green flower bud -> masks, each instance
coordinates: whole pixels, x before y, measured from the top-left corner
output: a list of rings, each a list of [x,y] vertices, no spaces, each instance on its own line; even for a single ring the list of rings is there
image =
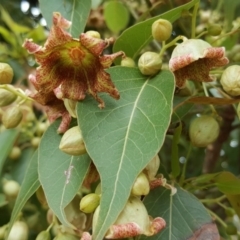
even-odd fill
[[[37,236],[36,240],[51,240],[51,237],[49,232],[47,231],[41,231]]]
[[[135,67],[135,63],[133,59],[129,57],[125,57],[123,58],[122,58],[121,62],[121,66],[130,67]]]
[[[210,144],[214,142],[217,138],[219,134],[220,128],[218,122],[211,116],[204,115],[200,117],[195,119],[191,122],[190,127],[189,133],[190,139],[193,145],[197,147],[205,147]]]
[[[31,143],[32,147],[37,148],[39,145],[41,140],[42,139],[38,137],[34,137],[31,139]]]
[[[20,187],[19,183],[13,180],[8,180],[3,183],[3,191],[6,196],[6,197],[15,199],[17,196],[19,192],[20,188]]]
[[[15,222],[12,228],[8,237],[8,240],[27,240],[28,238],[28,227],[26,223],[22,221],[19,221]]]
[[[159,41],[159,42],[168,40],[170,38],[172,31],[172,24],[168,20],[162,19],[157,19],[152,25],[152,35],[155,40]]]
[[[240,95],[240,66],[238,65],[232,65],[225,69],[221,77],[220,82],[223,88],[228,94],[232,96],[236,96]]]
[[[138,176],[133,185],[131,192],[131,194],[138,196],[147,195],[149,193],[150,189],[149,181],[146,175],[144,174],[146,173],[141,172]]]
[[[76,156],[81,155],[86,153],[86,150],[82,135],[80,130],[78,126],[75,126],[65,132],[61,140],[59,147],[59,149],[68,154]]]
[[[15,101],[17,97],[18,96],[13,93],[9,91],[4,89],[0,89],[0,107],[4,107],[9,105]]]
[[[20,106],[13,106],[8,108],[7,108],[5,112],[3,114],[2,118],[2,122],[5,127],[5,128],[9,129],[17,127],[21,121],[23,117],[23,115],[19,107]]]
[[[229,235],[236,235],[237,234],[237,230],[236,226],[232,223],[228,223],[226,229],[226,233]]]
[[[225,210],[225,212],[228,217],[232,217],[236,214],[234,209],[230,207],[227,207]]]
[[[94,212],[97,207],[99,206],[100,202],[100,197],[99,195],[94,193],[91,193],[87,195],[82,198],[80,202],[80,210],[85,213],[90,213]]]
[[[12,81],[13,75],[13,71],[11,67],[6,63],[0,63],[0,84],[10,84]]]
[[[11,151],[9,155],[9,157],[11,160],[15,160],[19,159],[19,158],[21,155],[21,150],[18,146],[14,146]]]
[[[221,34],[222,30],[222,29],[221,25],[217,24],[212,24],[210,25],[209,25],[208,29],[208,33],[212,36],[217,36]]]
[[[148,178],[150,181],[154,179],[155,179],[155,177],[157,173],[160,166],[160,159],[158,155],[155,155],[153,158],[148,164],[145,168]]]
[[[88,36],[100,39],[101,38],[100,33],[96,31],[90,30],[91,31],[87,31],[86,33]]]
[[[153,52],[144,52],[139,59],[138,64],[139,69],[143,75],[154,75],[161,69],[162,65],[162,60],[157,53]]]
[[[77,101],[76,101],[69,99],[64,99],[64,104],[69,113],[73,118],[77,118],[76,109],[76,107]]]

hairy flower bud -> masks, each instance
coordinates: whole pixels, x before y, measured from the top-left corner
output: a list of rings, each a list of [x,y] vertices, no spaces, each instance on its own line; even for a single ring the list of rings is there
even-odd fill
[[[85,213],[90,213],[94,212],[97,207],[99,206],[100,200],[100,196],[98,194],[94,193],[91,193],[87,195],[82,198],[80,202],[80,210]]]
[[[121,62],[121,66],[130,67],[135,67],[135,63],[133,59],[129,57],[125,57],[123,58],[122,58]]]
[[[78,126],[75,126],[66,131],[63,136],[60,143],[59,148],[59,149],[68,154],[76,156],[86,153],[86,150],[82,135],[80,130]]]
[[[159,41],[159,42],[168,40],[170,38],[172,31],[172,24],[168,20],[162,19],[157,19],[152,25],[152,35],[155,40]]]
[[[138,176],[133,185],[131,192],[131,194],[138,196],[147,195],[149,193],[150,189],[149,181],[145,173],[141,172]]]
[[[51,240],[51,237],[49,231],[41,231],[37,236],[36,240]]]
[[[4,89],[0,89],[0,107],[8,106],[9,105],[15,101],[17,97],[18,96],[13,93],[9,91]]]
[[[138,65],[139,69],[143,75],[153,75],[155,74],[161,69],[162,65],[162,60],[157,53],[153,52],[146,52],[142,54],[138,61]]]
[[[8,240],[27,240],[28,238],[28,227],[26,223],[22,221],[19,221],[15,222],[12,228],[8,237]]]
[[[222,30],[222,29],[221,25],[217,24],[212,24],[208,26],[208,33],[213,36],[217,36],[221,34]]]
[[[228,94],[232,96],[236,96],[240,95],[240,66],[238,65],[233,65],[225,69],[221,77],[220,82],[223,88]]]
[[[0,63],[0,84],[10,84],[12,81],[13,75],[13,71],[9,64],[5,63]]]
[[[193,145],[197,147],[205,147],[210,144],[214,142],[217,138],[219,134],[220,128],[218,122],[211,116],[203,115],[202,117],[196,118],[191,122],[190,127],[189,133],[190,139]]]
[[[21,121],[23,117],[23,115],[19,107],[20,106],[14,106],[7,108],[5,112],[3,113],[2,120],[3,125],[8,129],[14,128],[18,126]]]

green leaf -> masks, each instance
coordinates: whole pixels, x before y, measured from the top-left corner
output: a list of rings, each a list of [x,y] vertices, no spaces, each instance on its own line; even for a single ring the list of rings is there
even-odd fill
[[[192,0],[191,2],[169,11],[165,13],[149,19],[140,23],[134,25],[134,26],[130,27],[124,31],[116,41],[113,47],[113,51],[115,52],[120,51],[124,51],[127,56],[132,58],[135,59],[143,47],[147,45],[149,42],[153,40],[153,38],[151,32],[151,26],[155,20],[161,18],[169,20],[170,22],[174,22],[175,21],[181,17],[182,11],[187,10],[188,10],[194,6],[199,0]],[[120,60],[116,60],[116,63],[120,63]]]
[[[5,161],[12,148],[17,137],[19,132],[18,131],[17,129],[8,129],[10,130],[6,130],[0,133],[0,168],[0,174],[2,171],[2,169]]]
[[[109,1],[104,4],[104,18],[107,26],[112,32],[117,33],[122,30],[126,27],[129,21],[129,17],[130,17],[129,11],[123,3],[119,1]]]
[[[89,167],[91,161],[88,155],[86,154],[79,156],[73,156],[63,153],[59,148],[60,141],[62,136],[57,133],[57,129],[60,123],[60,120],[58,120],[52,124],[44,134],[41,141],[39,148],[39,179],[43,188],[48,204],[58,218],[64,225],[74,227],[68,221],[65,216],[64,209],[71,201],[77,193],[84,179]]]
[[[29,198],[33,195],[40,186],[40,183],[38,179],[38,151],[35,151],[35,152],[30,161],[29,164],[28,168],[27,168],[25,177],[21,185],[21,187],[17,198],[12,212],[11,219],[9,223],[9,226],[7,235],[8,235],[11,229],[11,228],[16,220],[18,218],[19,214]]]
[[[182,123],[180,122],[178,127],[174,130],[174,134],[172,142],[171,157],[171,161],[172,175],[175,179],[180,173],[180,165],[178,153],[178,145],[180,138],[182,130]]]
[[[102,0],[92,0],[92,9],[94,9],[98,8],[98,7],[102,2]]]
[[[110,225],[114,223],[117,217],[123,208],[130,194],[131,188],[137,176],[154,156],[158,153],[163,143],[170,120],[174,87],[174,82],[173,75],[168,71],[162,71],[151,79],[142,75],[137,68],[118,67],[114,67],[108,70],[117,88],[120,92],[120,100],[116,101],[105,94],[101,95],[106,104],[106,109],[99,109],[95,100],[91,96],[79,103],[77,108],[79,124],[81,129],[87,150],[89,154],[96,166],[101,178],[102,193],[100,207],[100,211],[97,225],[93,234],[93,239],[103,239],[104,236]]]
[[[227,197],[231,205],[234,209],[238,216],[240,217],[240,194],[236,195],[226,194]]]
[[[63,0],[52,1],[46,0],[39,0],[40,6],[40,8],[49,28],[52,26],[52,16],[53,12],[60,12],[64,18],[72,22],[72,24],[69,30],[73,37],[78,38],[80,34],[84,31],[85,27],[91,8],[91,1],[89,0],[67,0],[69,1]]]
[[[159,187],[151,191],[150,194],[145,197],[144,202],[148,211],[149,215],[153,217],[161,217],[165,219],[167,225],[165,229],[156,235],[151,237],[147,237],[143,236],[138,239],[161,239],[168,240],[191,239],[220,239],[216,225],[213,223],[211,218],[207,211],[200,201],[194,196],[188,192],[177,186],[177,193],[171,197],[170,191],[163,188]]]

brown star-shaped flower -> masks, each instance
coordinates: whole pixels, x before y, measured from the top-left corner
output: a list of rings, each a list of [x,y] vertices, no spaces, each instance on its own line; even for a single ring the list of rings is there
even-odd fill
[[[93,37],[85,33],[80,34],[79,40],[74,38],[65,30],[72,24],[62,17],[60,13],[55,12],[53,15],[53,25],[47,40],[43,47],[36,44],[30,39],[25,40],[23,47],[27,49],[29,53],[34,54],[36,61],[39,65],[36,70],[36,75],[29,78],[38,92],[29,95],[40,103],[48,107],[48,116],[50,120],[55,118],[60,115],[66,118],[67,110],[63,112],[64,106],[62,99],[66,98],[77,101],[84,99],[87,93],[93,96],[99,103],[100,108],[104,107],[104,101],[98,95],[99,92],[105,92],[111,94],[109,95],[118,100],[120,96],[118,91],[111,80],[110,75],[103,70],[110,67],[115,58],[119,56],[125,56],[122,51],[109,55],[105,55],[101,56],[103,50],[113,42],[112,38],[104,40]],[[60,131],[62,132],[67,130],[69,122],[65,122],[64,128],[64,122]]]
[[[224,56],[225,52],[225,47],[213,47],[208,43],[200,39],[190,39],[186,40],[178,45],[176,47],[173,51],[169,64],[169,68],[175,76],[176,86],[182,88],[185,86],[186,80],[193,80],[201,82],[210,82],[215,79],[208,74],[212,68],[224,66],[229,62],[228,58]]]

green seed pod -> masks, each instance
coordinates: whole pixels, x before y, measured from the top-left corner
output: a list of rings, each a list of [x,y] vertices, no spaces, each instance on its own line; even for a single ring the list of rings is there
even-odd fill
[[[219,134],[220,128],[218,122],[211,116],[203,115],[200,117],[195,119],[191,122],[190,127],[189,133],[190,139],[193,145],[197,147],[205,147],[210,144],[214,142],[217,138]]]
[[[76,156],[81,155],[86,153],[86,150],[82,135],[80,130],[78,126],[75,126],[65,132],[61,140],[59,147],[59,149],[68,154]]]
[[[217,24],[212,24],[210,25],[209,25],[208,29],[208,33],[212,36],[217,36],[221,34],[222,30],[222,29],[221,25]]]
[[[152,25],[152,35],[154,39],[160,42],[168,40],[170,38],[172,31],[172,24],[168,20],[162,19],[157,19]]]
[[[47,231],[41,231],[37,236],[36,240],[51,240],[51,237],[49,232]]]
[[[11,151],[9,155],[9,157],[11,160],[15,160],[19,159],[19,158],[21,155],[21,150],[18,146],[14,146]]]
[[[90,213],[94,212],[97,207],[99,206],[100,202],[100,197],[99,195],[94,193],[91,193],[87,195],[82,198],[80,202],[80,210],[85,213]]]
[[[121,61],[121,66],[130,67],[135,67],[135,63],[133,59],[129,57],[124,57]]]
[[[10,84],[12,82],[13,74],[13,70],[10,66],[9,64],[5,63],[0,63],[0,84]]]
[[[143,75],[154,75],[161,69],[162,65],[162,60],[157,53],[153,52],[146,52],[142,54],[138,61],[138,65],[139,69]]]
[[[9,105],[14,102],[17,98],[17,97],[18,96],[13,93],[9,91],[4,89],[0,89],[0,107],[4,107]]]
[[[148,194],[150,190],[150,186],[149,181],[145,173],[141,172],[138,176],[134,183],[132,188],[131,193],[133,195],[139,196],[146,195]]]
[[[5,128],[9,129],[17,127],[21,121],[23,117],[23,115],[19,107],[20,106],[12,106],[8,108],[7,108],[5,112],[3,114],[2,118],[2,122],[5,127]]]

